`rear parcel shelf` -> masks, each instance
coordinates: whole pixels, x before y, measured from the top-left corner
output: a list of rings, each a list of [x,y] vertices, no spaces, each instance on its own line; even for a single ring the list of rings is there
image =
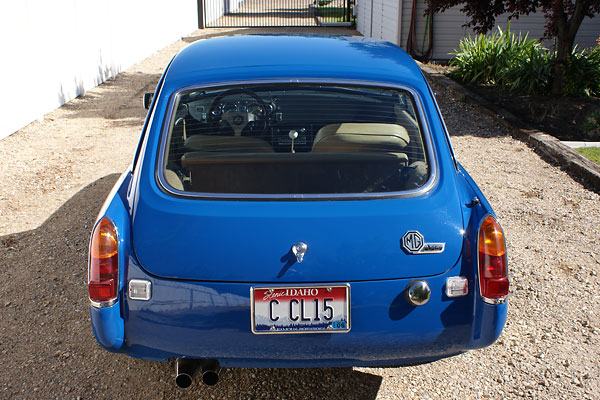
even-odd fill
[[[399,191],[404,189],[404,181],[401,170],[408,165],[408,156],[404,153],[376,152],[354,153],[233,153],[207,152],[188,152],[181,157],[181,165],[190,178],[186,183],[185,191],[204,193],[269,194],[319,194],[342,193],[368,193],[381,190],[381,185],[385,185],[387,191]]]

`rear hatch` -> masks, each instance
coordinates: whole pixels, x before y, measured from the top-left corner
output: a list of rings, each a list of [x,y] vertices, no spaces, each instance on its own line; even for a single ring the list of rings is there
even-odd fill
[[[205,91],[185,90],[171,98],[172,111],[159,159],[158,172],[150,152],[141,170],[133,222],[134,252],[144,269],[160,277],[191,280],[243,282],[339,282],[417,277],[440,274],[453,266],[459,257],[463,241],[463,221],[452,173],[444,175],[441,165],[437,174],[431,138],[424,128],[425,119],[413,92],[399,88],[299,82],[212,88]],[[443,251],[436,254],[410,254],[400,245],[407,232],[413,232],[412,245],[443,244]],[[290,248],[299,241],[309,246],[302,262],[298,262]],[[211,194],[225,200],[207,199]],[[161,184],[172,196],[156,186]]]
[[[439,274],[451,268],[458,260],[463,243],[463,224],[459,200],[454,190],[441,190],[417,197],[392,199],[329,201],[248,201],[188,199],[161,194],[157,197],[141,196],[136,204],[133,222],[133,238],[135,254],[142,267],[148,272],[157,276],[176,279],[210,281],[282,283],[325,282],[341,282],[419,277]],[[444,243],[444,251],[436,254],[412,254],[402,247],[402,238],[408,232],[419,232],[424,243]],[[297,242],[305,242],[308,247],[303,260],[300,264],[290,249]]]

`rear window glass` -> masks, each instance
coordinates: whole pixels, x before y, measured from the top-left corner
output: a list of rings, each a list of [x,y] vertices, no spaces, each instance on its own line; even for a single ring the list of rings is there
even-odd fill
[[[413,97],[408,91],[354,86],[280,85],[214,88],[179,93],[174,102],[163,159],[163,181],[167,186],[182,192],[214,194],[289,195],[362,194],[395,192],[418,189],[427,181],[431,170]]]

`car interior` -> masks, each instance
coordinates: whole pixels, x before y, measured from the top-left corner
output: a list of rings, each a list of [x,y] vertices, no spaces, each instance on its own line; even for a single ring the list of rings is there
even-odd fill
[[[321,194],[354,194],[396,192],[419,188],[429,178],[429,169],[421,127],[412,95],[404,90],[372,87],[280,84],[265,86],[252,86],[198,90],[180,93],[175,100],[164,152],[164,180],[170,188],[180,192],[222,194],[284,195]]]

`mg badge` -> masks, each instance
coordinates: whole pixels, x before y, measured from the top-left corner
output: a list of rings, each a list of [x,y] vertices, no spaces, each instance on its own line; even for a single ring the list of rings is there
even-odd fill
[[[409,231],[402,237],[402,244],[404,249],[410,253],[418,253],[424,245],[424,239],[422,235],[417,231]]]
[[[302,242],[296,242],[291,248],[292,253],[296,256],[298,263],[302,263],[305,254],[307,250],[308,246],[306,243]]]
[[[426,243],[422,234],[417,231],[409,231],[402,237],[401,244],[402,248],[409,254],[433,254],[442,253],[445,248],[445,243]]]

